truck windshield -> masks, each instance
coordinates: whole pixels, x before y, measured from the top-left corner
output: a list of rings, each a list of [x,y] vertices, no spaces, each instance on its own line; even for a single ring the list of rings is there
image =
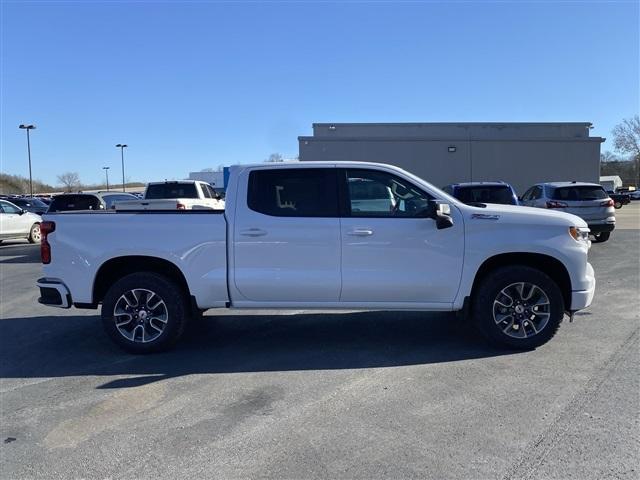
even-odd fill
[[[608,196],[604,189],[600,186],[572,186],[570,187],[562,187],[554,189],[551,198],[555,200],[576,201],[597,200],[606,199]]]
[[[166,183],[164,184],[152,184],[147,187],[145,199],[164,199],[187,198],[199,198],[195,183]]]

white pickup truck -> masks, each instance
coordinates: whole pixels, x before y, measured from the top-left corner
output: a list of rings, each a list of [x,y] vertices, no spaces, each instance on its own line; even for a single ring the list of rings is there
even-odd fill
[[[224,202],[217,192],[208,183],[201,181],[186,180],[180,181],[150,182],[145,189],[144,199],[140,200],[120,201],[115,204],[116,210],[178,210],[209,209],[224,210]]]
[[[188,319],[210,308],[311,309],[460,311],[493,343],[511,348],[530,349],[547,342],[556,332],[564,316],[591,305],[595,287],[594,271],[586,259],[590,245],[586,222],[574,215],[534,208],[503,205],[467,206],[416,176],[393,166],[359,162],[305,162],[231,167],[225,210],[67,212],[45,215],[41,228],[44,277],[38,280],[40,303],[59,307],[102,308],[102,320],[107,333],[119,345],[129,351],[141,353],[168,349],[180,336]],[[360,197],[368,195],[362,189],[371,188],[375,201],[364,202],[350,198],[356,184]]]

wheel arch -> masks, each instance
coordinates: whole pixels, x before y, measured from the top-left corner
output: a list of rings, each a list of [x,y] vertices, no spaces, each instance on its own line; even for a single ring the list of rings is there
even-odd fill
[[[159,257],[135,255],[130,255],[110,259],[102,264],[98,270],[95,276],[92,293],[92,301],[95,306],[102,301],[107,291],[112,284],[125,276],[133,273],[146,272],[151,272],[159,274],[168,278],[176,282],[186,296],[186,298],[190,298],[190,291],[187,281],[179,267],[170,261]]]
[[[558,286],[561,290],[565,306],[570,306],[572,292],[571,279],[567,269],[561,261],[551,256],[545,254],[524,252],[514,252],[498,254],[487,259],[480,266],[476,273],[471,291],[472,299],[478,286],[484,277],[490,272],[500,267],[521,265],[536,269],[548,275]]]

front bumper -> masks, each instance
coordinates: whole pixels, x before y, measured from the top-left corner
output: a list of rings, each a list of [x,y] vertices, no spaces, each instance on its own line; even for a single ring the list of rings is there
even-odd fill
[[[590,263],[587,263],[587,266],[585,274],[585,280],[589,287],[586,290],[572,291],[571,298],[571,304],[570,311],[577,311],[588,307],[592,302],[594,296],[596,283],[594,270]]]
[[[71,307],[72,303],[71,293],[61,280],[46,278],[41,278],[37,280],[36,285],[40,290],[40,296],[37,301],[41,304],[66,309]]]

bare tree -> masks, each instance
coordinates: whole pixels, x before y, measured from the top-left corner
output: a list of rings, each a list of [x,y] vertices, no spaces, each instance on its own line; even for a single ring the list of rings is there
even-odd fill
[[[273,153],[264,161],[267,162],[282,162],[284,161],[284,157],[279,153]]]
[[[622,160],[619,156],[614,153],[610,151],[605,151],[600,154],[600,161],[601,163],[614,162],[620,161]]]
[[[614,138],[614,146],[616,150],[623,153],[630,154],[635,165],[635,169],[636,185],[640,187],[640,117],[636,114],[633,118],[625,119],[620,124],[616,125],[612,131]]]
[[[58,182],[64,186],[66,192],[70,192],[76,190],[80,187],[80,180],[79,176],[77,172],[66,172],[57,176]]]

